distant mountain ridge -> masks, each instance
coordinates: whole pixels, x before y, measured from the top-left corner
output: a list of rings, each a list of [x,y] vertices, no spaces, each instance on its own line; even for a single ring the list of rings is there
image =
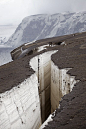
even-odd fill
[[[41,14],[37,15],[29,16],[23,19],[21,23],[19,25],[14,33],[9,39],[7,43],[7,44],[13,46],[11,47],[15,47],[19,46],[24,43],[30,42],[35,40],[42,39],[46,38],[59,36],[64,35],[80,32],[82,32],[86,31],[86,12],[81,12],[79,13],[67,13],[59,14],[61,13],[51,15],[45,14]]]

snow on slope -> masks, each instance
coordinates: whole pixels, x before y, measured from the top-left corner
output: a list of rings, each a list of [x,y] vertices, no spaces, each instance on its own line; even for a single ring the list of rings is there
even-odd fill
[[[44,14],[29,16],[24,19],[23,20],[19,25],[16,30],[14,34],[10,37],[7,43],[8,44],[14,47],[16,47],[24,43],[30,42],[35,40],[42,39],[46,38],[59,36],[73,33],[81,32],[86,31],[86,12],[82,12],[78,13],[68,13],[58,14],[60,13],[51,15]]]

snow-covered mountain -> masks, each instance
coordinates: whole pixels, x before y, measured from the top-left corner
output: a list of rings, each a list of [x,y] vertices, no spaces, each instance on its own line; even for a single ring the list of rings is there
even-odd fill
[[[16,47],[24,43],[29,42],[40,39],[44,39],[45,38],[59,36],[73,33],[86,31],[86,12],[82,12],[78,13],[65,13],[61,14],[57,13],[59,14],[48,15],[46,14],[29,16],[23,19],[24,20],[20,23],[15,32],[8,41],[7,44],[12,45],[10,46]]]

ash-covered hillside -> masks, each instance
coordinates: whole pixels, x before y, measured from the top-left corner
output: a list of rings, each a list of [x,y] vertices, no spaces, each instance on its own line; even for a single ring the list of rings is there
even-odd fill
[[[16,47],[24,43],[29,42],[40,39],[42,39],[46,38],[59,36],[64,35],[80,32],[82,32],[86,31],[86,12],[82,12],[78,13],[70,13],[58,14],[60,13],[51,15],[44,14],[29,16],[23,19],[23,20],[19,25],[14,33],[10,38],[7,43],[7,44],[13,46],[11,47]]]

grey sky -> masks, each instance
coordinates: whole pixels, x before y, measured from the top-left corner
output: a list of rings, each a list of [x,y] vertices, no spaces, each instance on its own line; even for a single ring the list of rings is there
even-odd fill
[[[44,14],[42,13],[46,14],[61,13],[62,13],[66,11],[76,12],[85,11],[86,11],[86,0],[0,0],[0,25],[9,24],[19,24],[22,20],[25,17],[31,15],[40,14]]]

